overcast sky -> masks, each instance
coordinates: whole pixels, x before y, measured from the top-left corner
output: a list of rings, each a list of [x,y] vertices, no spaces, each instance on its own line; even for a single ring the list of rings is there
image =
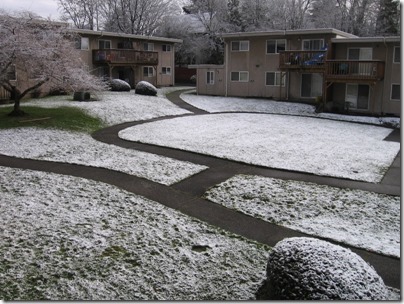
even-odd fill
[[[57,0],[0,0],[0,8],[9,11],[22,10],[26,10],[31,11],[45,18],[50,17],[53,19],[58,19],[60,15],[58,12]]]

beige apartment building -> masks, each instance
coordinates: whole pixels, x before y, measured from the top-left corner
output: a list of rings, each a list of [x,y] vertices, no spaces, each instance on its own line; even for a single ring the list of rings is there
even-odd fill
[[[329,110],[378,115],[387,114],[400,115],[400,80],[400,37],[378,38],[362,38],[334,29],[308,29],[306,30],[297,30],[239,33],[222,34],[225,44],[225,60],[223,65],[194,65],[189,68],[197,68],[197,94],[208,95],[253,97],[314,103],[320,101]]]
[[[87,30],[80,30],[73,30],[80,35],[80,40],[77,47],[81,49],[81,57],[84,63],[88,65],[92,73],[98,76],[106,78],[114,78],[125,80],[133,87],[140,81],[147,81],[158,87],[163,86],[170,86],[174,85],[175,57],[175,44],[183,41],[176,39],[108,32]]]
[[[168,38],[136,35],[108,32],[79,29],[72,29],[71,31],[78,34],[78,38],[76,47],[80,50],[80,54],[83,64],[88,67],[92,74],[108,79],[113,79],[117,78],[127,81],[133,89],[139,81],[147,81],[158,87],[167,86],[171,86],[175,84],[175,45],[183,40]],[[8,76],[11,81],[19,81],[23,83],[22,90],[32,85],[30,76],[25,74],[16,64],[11,66],[8,72]],[[32,96],[46,95],[51,89],[45,84],[39,90],[32,92]],[[0,86],[0,100],[7,100],[11,98],[10,93]],[[55,23],[56,26],[68,26],[64,23]]]

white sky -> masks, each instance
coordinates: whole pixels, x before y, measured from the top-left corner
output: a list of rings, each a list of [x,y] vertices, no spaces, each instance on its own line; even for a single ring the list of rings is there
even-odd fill
[[[13,11],[26,10],[31,11],[45,18],[50,17],[53,19],[58,19],[60,15],[58,11],[58,6],[56,0],[0,0],[0,8],[9,11]]]

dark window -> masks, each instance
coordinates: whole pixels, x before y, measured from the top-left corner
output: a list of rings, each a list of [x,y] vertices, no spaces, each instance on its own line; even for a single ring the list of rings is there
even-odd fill
[[[392,84],[391,95],[391,100],[398,100],[402,99],[400,97],[400,85],[398,84]]]

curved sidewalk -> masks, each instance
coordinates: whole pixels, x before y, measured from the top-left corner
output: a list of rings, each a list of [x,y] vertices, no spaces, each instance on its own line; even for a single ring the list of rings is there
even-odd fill
[[[121,140],[118,136],[119,130],[141,123],[146,123],[142,122],[127,123],[97,131],[93,134],[94,138],[100,141],[130,149],[135,149],[208,166],[210,168],[171,186],[166,186],[144,179],[115,171],[99,168],[53,162],[14,158],[0,155],[0,166],[4,166],[50,172],[81,177],[110,184],[139,195],[143,196],[211,224],[253,240],[273,246],[284,238],[308,235],[261,220],[224,207],[201,198],[202,194],[210,187],[224,181],[237,174],[252,174],[285,179],[308,181],[338,187],[359,189],[395,195],[400,195],[400,184],[395,177],[400,168],[400,162],[395,162],[396,168],[391,173],[391,177],[384,179],[381,184],[372,184],[341,179],[317,176],[300,172],[296,172],[259,167],[185,151]],[[388,286],[400,288],[400,259],[381,255],[340,244],[339,245],[350,248],[373,266]],[[184,91],[176,91],[166,96],[174,103],[196,114],[202,115],[207,113],[183,102],[179,96]],[[166,119],[170,117],[162,117],[150,121]]]

